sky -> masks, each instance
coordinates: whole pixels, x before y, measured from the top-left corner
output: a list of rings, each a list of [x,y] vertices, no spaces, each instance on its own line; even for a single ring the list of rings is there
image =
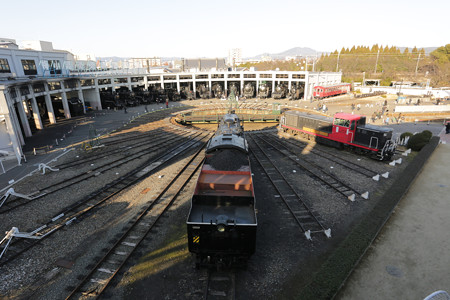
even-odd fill
[[[371,46],[375,44],[403,47],[438,47],[450,43],[450,32],[448,24],[448,15],[450,4],[448,0],[409,1],[385,0],[370,1],[350,0],[318,0],[314,1],[294,0],[259,0],[255,1],[237,0],[218,1],[210,0],[149,0],[145,1],[87,0],[66,1],[54,0],[1,0],[0,37],[14,39],[19,42],[23,40],[40,40],[52,42],[55,49],[68,50],[75,54],[90,54],[99,57],[111,56],[132,57],[183,57],[187,58],[210,57],[226,57],[230,48],[242,48],[242,57],[249,57],[264,53],[278,53],[296,47],[308,47],[321,52],[329,52],[358,45]]]

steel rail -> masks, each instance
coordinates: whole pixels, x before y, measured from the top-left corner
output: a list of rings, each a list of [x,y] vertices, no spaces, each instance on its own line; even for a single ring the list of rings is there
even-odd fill
[[[268,155],[255,141],[252,134],[247,134],[248,140],[253,143],[257,147],[250,147],[251,152],[269,179],[283,201],[308,240],[311,240],[311,233],[324,233],[327,237],[331,237],[331,229],[325,227],[309,206],[289,182],[282,172],[271,159]],[[270,173],[269,168],[276,171],[276,174]],[[269,166],[264,166],[264,163],[269,164]],[[292,201],[289,197],[294,198]]]
[[[95,298],[101,295],[129,258],[133,252],[146,237],[163,215],[174,202],[177,197],[197,171],[204,161],[205,157],[203,149],[206,143],[195,153],[191,157],[182,169],[176,174],[160,194],[150,201],[148,206],[137,216],[133,223],[112,246],[108,251],[95,265],[70,293],[65,299],[76,298],[77,295],[86,297]],[[143,231],[137,227],[140,225],[147,228]]]
[[[325,184],[333,189],[353,202],[356,194],[360,196],[367,192],[360,192],[343,182],[333,175],[326,172],[318,165],[310,161],[302,160],[303,163],[310,164],[307,167],[298,160],[290,156],[296,154],[286,148],[286,150],[281,150],[276,147],[270,147],[280,153],[292,161],[300,168],[309,174],[310,177],[315,179]],[[255,134],[257,137],[267,144],[274,146],[258,134]],[[284,152],[287,151],[288,153]]]
[[[37,245],[41,241],[49,236],[56,231],[70,224],[74,221],[79,219],[88,212],[104,203],[111,198],[132,185],[146,177],[153,171],[171,160],[181,154],[184,150],[201,145],[202,148],[211,135],[206,134],[199,140],[192,140],[188,143],[180,145],[170,150],[166,154],[162,155],[156,159],[149,160],[146,164],[121,177],[97,191],[92,193],[84,198],[66,208],[58,213],[48,221],[33,231],[33,235],[41,237],[39,240],[17,239],[13,240],[9,247],[13,247],[13,254],[9,248],[0,261],[0,266],[12,261],[31,248]]]
[[[375,177],[378,173],[374,171],[363,166],[357,164],[349,160],[343,158],[328,151],[321,149],[320,150],[316,149],[311,149],[311,152],[314,154],[329,160],[342,166],[358,173],[369,178]],[[286,139],[285,141],[290,144],[296,147],[303,149],[307,147],[307,145],[299,145],[291,141]]]
[[[120,158],[106,163],[88,171],[74,176],[68,179],[64,179],[60,181],[41,188],[33,194],[42,193],[30,199],[25,199],[19,198],[14,201],[16,202],[11,202],[4,204],[0,210],[0,214],[3,214],[24,205],[48,195],[56,192],[78,183],[85,181],[97,176],[100,173],[105,172],[118,167],[131,161],[142,158],[145,155],[154,153],[154,149],[162,146],[169,147],[180,141],[184,137],[172,137],[161,143],[149,148],[144,151],[125,158]],[[194,137],[188,137],[191,139],[201,134],[199,133],[191,135]]]

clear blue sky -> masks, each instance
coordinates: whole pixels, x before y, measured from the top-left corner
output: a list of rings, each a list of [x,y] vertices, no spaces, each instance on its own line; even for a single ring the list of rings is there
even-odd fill
[[[138,1],[92,0],[63,1],[49,0],[32,1],[16,0],[5,0],[1,7],[0,37],[20,40],[38,40],[51,41],[56,49],[70,50],[75,54],[89,53],[98,56],[126,56],[130,57],[175,56],[190,58],[199,57],[225,57],[229,48],[242,48],[244,58],[266,52],[275,53],[295,47],[309,47],[319,51],[331,51],[355,45],[384,45],[428,47],[441,46],[450,43],[450,33],[448,19],[450,4],[448,0],[410,1],[382,0],[373,1],[337,0],[300,1],[290,0],[227,1],[185,0]]]

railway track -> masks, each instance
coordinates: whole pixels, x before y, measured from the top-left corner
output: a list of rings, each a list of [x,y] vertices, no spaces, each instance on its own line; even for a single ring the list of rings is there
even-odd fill
[[[98,207],[114,196],[146,177],[157,168],[190,149],[199,147],[203,148],[211,134],[204,134],[197,139],[192,139],[169,150],[164,154],[149,161],[140,167],[108,184],[101,189],[92,193],[61,211],[48,221],[34,230],[30,233],[33,239],[15,239],[10,242],[8,249],[0,248],[0,253],[4,254],[0,257],[0,266],[12,261],[33,247],[37,245],[56,231],[70,225],[73,221],[78,220],[89,212]]]
[[[203,300],[210,300],[221,299],[232,300],[236,299],[236,291],[235,276],[235,272],[231,270],[227,271],[219,271],[208,269],[207,271],[205,283],[205,288],[203,296]]]
[[[68,178],[63,179],[41,188],[33,193],[37,196],[26,198],[16,198],[15,200],[6,202],[0,207],[0,214],[3,214],[24,205],[48,195],[64,189],[68,187],[96,177],[103,173],[119,167],[132,161],[137,159],[141,159],[144,155],[152,154],[159,149],[169,148],[173,147],[177,144],[187,143],[191,140],[201,135],[201,133],[194,133],[196,134],[187,135],[186,137],[178,136],[167,139],[161,143],[156,144],[142,151],[126,156],[125,158],[121,157],[98,166],[87,171]],[[187,137],[190,138],[186,141],[182,140]]]
[[[374,171],[363,166],[357,164],[349,160],[343,158],[328,151],[321,149],[322,150],[313,149],[309,149],[310,152],[318,156],[326,159],[342,166],[343,167],[358,173],[368,178],[373,178],[378,175],[378,172]],[[295,148],[301,150],[305,149],[308,145],[296,143],[288,139],[284,139],[284,142],[291,145]]]
[[[275,138],[270,138],[270,141],[264,138],[263,134],[253,134],[252,137],[257,137],[254,140],[256,144],[259,148],[264,148],[272,152],[277,152],[283,155],[304,171],[309,174],[310,177],[319,181],[331,188],[351,201],[355,201],[356,195],[358,195],[363,198],[368,199],[369,194],[367,191],[363,192],[359,191],[343,182],[333,175],[328,173],[319,166],[311,161],[301,160],[299,159],[297,154],[293,152],[286,147]],[[274,144],[283,148],[274,147]]]
[[[122,156],[125,151],[129,151],[131,149],[145,148],[149,146],[153,146],[155,140],[159,141],[169,133],[178,134],[181,136],[186,135],[186,133],[182,134],[182,132],[168,131],[158,128],[155,132],[145,134],[138,136],[129,137],[126,139],[118,141],[114,141],[114,144],[108,143],[101,143],[105,147],[98,153],[92,153],[88,156],[81,159],[77,161],[72,161],[65,163],[59,164],[54,167],[62,170],[67,168],[74,167],[89,163],[116,154],[122,154]],[[119,144],[124,144],[118,148],[112,149],[108,149],[111,145],[116,145]]]
[[[94,267],[89,272],[69,294],[65,299],[95,298],[101,295],[109,284],[142,241],[150,234],[155,225],[173,203],[179,194],[202,164],[205,158],[203,147],[193,155],[178,174],[177,173],[163,191],[148,202],[148,206],[135,218],[129,227],[107,252],[103,257],[96,262]]]
[[[318,213],[314,212],[299,194],[283,174],[276,164],[265,151],[255,141],[252,134],[246,134],[247,138],[250,144],[249,148],[253,156],[258,162],[278,193],[276,196],[280,197],[299,226],[308,240],[312,239],[311,234],[321,233],[325,234],[328,238],[331,237],[331,229],[324,226]]]

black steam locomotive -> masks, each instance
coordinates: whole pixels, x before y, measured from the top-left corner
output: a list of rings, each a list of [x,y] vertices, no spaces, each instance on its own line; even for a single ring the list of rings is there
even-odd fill
[[[258,95],[260,99],[265,99],[270,97],[271,93],[271,89],[270,84],[266,83],[261,83],[259,87],[259,91]]]
[[[244,97],[249,98],[253,98],[255,93],[254,94],[255,89],[253,84],[251,83],[247,83],[244,88],[244,89],[243,93]]]
[[[237,115],[232,111],[225,115],[219,124],[216,134],[209,142],[206,149],[206,159],[200,173],[191,203],[191,207],[187,221],[189,251],[196,254],[196,267],[212,265],[221,266],[236,266],[245,264],[250,256],[254,253],[255,247],[257,223],[255,207],[255,199],[250,164],[248,156],[248,146],[244,137],[243,128]]]
[[[273,93],[272,92],[272,96],[274,99],[278,99],[285,98],[287,94],[288,90],[286,86],[284,84],[280,83],[281,84],[277,84]]]

